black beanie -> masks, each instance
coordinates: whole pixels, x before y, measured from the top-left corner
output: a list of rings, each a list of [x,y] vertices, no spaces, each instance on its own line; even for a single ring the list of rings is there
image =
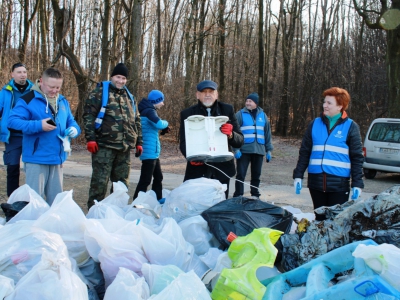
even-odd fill
[[[246,100],[249,99],[253,101],[254,103],[258,105],[259,101],[259,95],[256,93],[252,93],[248,95],[246,99]]]
[[[128,75],[128,68],[122,63],[120,63],[116,65],[111,75],[111,77],[112,77],[116,75],[121,75],[126,77],[127,79]]]

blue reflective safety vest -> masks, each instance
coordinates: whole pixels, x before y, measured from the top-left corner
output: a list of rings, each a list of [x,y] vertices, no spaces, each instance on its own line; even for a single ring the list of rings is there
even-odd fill
[[[110,81],[104,81],[100,84],[102,84],[103,88],[102,95],[102,106],[99,112],[95,121],[95,129],[97,129],[101,127],[103,119],[105,114],[106,108],[108,101],[108,93],[109,89]],[[134,114],[135,116],[136,114],[136,108],[135,101],[133,96],[129,91],[125,85],[124,88],[127,93],[128,97],[131,101]]]
[[[350,127],[353,121],[349,119],[333,128],[333,131],[329,134],[323,121],[320,117],[315,119],[312,130],[312,137],[313,145],[308,168],[309,173],[319,174],[324,172],[333,175],[344,177],[350,177],[351,165],[349,154],[349,148],[346,142]]]
[[[265,143],[265,134],[264,129],[266,124],[265,113],[261,111],[256,117],[256,120],[254,120],[251,114],[243,109],[241,110],[242,118],[242,123],[241,130],[243,134],[244,138],[244,143],[249,144],[254,142],[256,137],[258,143],[264,145]]]

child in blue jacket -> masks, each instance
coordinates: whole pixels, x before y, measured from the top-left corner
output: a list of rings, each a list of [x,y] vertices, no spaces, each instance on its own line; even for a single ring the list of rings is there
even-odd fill
[[[160,91],[156,90],[152,90],[148,95],[147,99],[143,98],[138,107],[141,119],[143,142],[143,152],[139,158],[142,162],[140,178],[134,194],[133,199],[136,199],[140,191],[145,192],[153,179],[152,189],[156,194],[158,200],[162,200],[162,184],[163,176],[160,164],[159,157],[161,150],[161,146],[159,138],[159,130],[162,130],[161,135],[169,132],[168,122],[166,120],[162,120],[158,117],[157,110],[164,106],[164,94]]]

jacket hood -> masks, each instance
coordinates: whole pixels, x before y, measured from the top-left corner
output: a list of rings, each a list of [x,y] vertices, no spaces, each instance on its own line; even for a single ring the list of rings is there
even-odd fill
[[[147,109],[152,109],[156,110],[155,109],[154,105],[147,100],[147,98],[143,98],[139,104],[138,106],[139,112],[141,115],[143,111]]]
[[[11,89],[18,91],[18,89],[16,88],[14,79],[12,79],[7,83],[9,84],[4,85],[2,89],[4,90],[8,90],[11,91],[10,88],[11,86]],[[27,79],[28,87],[26,89],[27,91],[31,89],[33,87],[34,83]]]

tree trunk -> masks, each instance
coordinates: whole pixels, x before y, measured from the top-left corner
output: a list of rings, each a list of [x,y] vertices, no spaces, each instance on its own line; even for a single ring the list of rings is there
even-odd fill
[[[20,62],[25,62],[25,58],[27,45],[32,21],[36,13],[40,3],[40,1],[36,1],[34,9],[30,17],[29,16],[29,0],[25,0],[24,2],[23,9],[23,34],[22,41],[19,48],[19,52],[18,55]]]
[[[140,78],[140,72],[142,64],[140,59],[141,55],[141,33],[142,19],[141,21],[142,5],[141,0],[134,0],[133,7],[132,22],[130,32],[131,32],[130,45],[129,44],[130,51],[128,59],[128,65],[130,76],[128,86],[129,90],[134,94],[132,95],[137,95],[138,93]]]
[[[258,32],[258,52],[259,56],[258,71],[258,87],[259,101],[259,105],[264,108],[264,74],[265,62],[264,57],[265,59],[264,46],[264,36],[263,32],[264,28],[264,16],[263,12],[264,8],[263,3],[266,0],[259,0],[259,9]]]
[[[109,76],[109,60],[110,56],[109,41],[109,33],[110,15],[111,9],[110,0],[104,0],[104,11],[102,19],[101,50],[102,48],[101,55],[101,62],[100,77],[100,81],[103,81],[108,80]]]
[[[225,13],[226,0],[219,0],[218,19],[219,35],[219,80],[218,84],[219,84],[218,90],[219,94],[219,98],[222,99],[224,98],[225,82],[225,45],[226,33],[224,13]]]
[[[76,56],[66,41],[65,38],[68,31],[71,16],[69,11],[64,8],[60,8],[57,0],[51,0],[54,12],[55,24],[54,30],[55,40],[58,46],[58,53],[55,60],[53,62],[55,65],[56,60],[62,56],[64,56],[68,61],[72,72],[75,78],[78,89],[79,97],[79,101],[75,115],[76,120],[81,128],[83,125],[83,117],[82,119],[84,102],[87,96],[88,84],[88,78],[85,74],[80,64],[79,57]]]
[[[395,118],[400,118],[400,24],[396,29],[387,31],[387,52],[386,56],[387,70],[388,83],[389,93],[389,108],[388,117]],[[392,7],[396,9],[400,9],[400,0],[393,0]]]

